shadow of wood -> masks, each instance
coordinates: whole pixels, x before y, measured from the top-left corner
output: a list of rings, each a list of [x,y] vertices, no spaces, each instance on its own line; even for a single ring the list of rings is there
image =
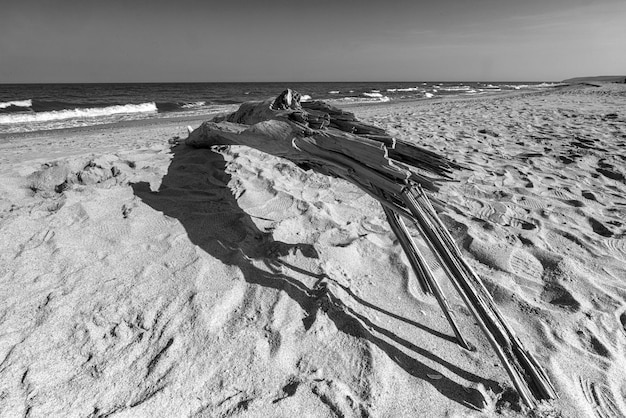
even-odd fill
[[[191,242],[213,257],[228,265],[238,266],[247,283],[283,291],[293,300],[299,304],[305,313],[303,324],[306,329],[310,328],[320,310],[324,311],[340,331],[358,338],[364,338],[386,353],[389,358],[408,373],[429,383],[444,396],[462,405],[480,409],[483,404],[483,396],[475,389],[466,387],[445,376],[435,380],[428,378],[428,374],[441,374],[421,361],[419,357],[435,362],[461,378],[490,389],[495,393],[503,392],[497,381],[483,378],[449,362],[373,323],[367,318],[348,307],[322,282],[328,277],[324,274],[316,274],[282,262],[277,256],[284,255],[291,251],[300,251],[305,257],[318,258],[317,250],[310,244],[289,244],[274,240],[271,234],[258,229],[249,215],[238,206],[236,199],[228,185],[231,177],[225,170],[226,164],[223,156],[214,150],[192,148],[185,145],[177,145],[172,148],[173,156],[167,173],[163,178],[159,191],[152,191],[148,183],[143,182],[131,184],[135,195],[151,208],[178,220],[185,229]],[[423,325],[391,313],[359,298],[348,289],[343,289],[366,309],[372,309],[411,324],[437,337],[450,341],[451,337]],[[317,279],[318,285],[311,288],[288,274],[280,265]],[[251,259],[264,260],[270,271],[258,268]],[[416,356],[409,355],[387,339],[413,352]]]

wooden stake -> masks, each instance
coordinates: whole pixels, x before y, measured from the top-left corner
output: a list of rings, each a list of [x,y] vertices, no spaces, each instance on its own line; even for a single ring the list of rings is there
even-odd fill
[[[384,206],[382,206],[392,230],[398,238],[403,249],[408,258],[423,291],[428,294],[433,294],[447,319],[455,335],[456,339],[460,346],[474,352],[475,348],[465,340],[454,320],[454,314],[443,292],[427,264],[422,254],[416,246],[403,221],[398,215],[388,208]]]
[[[458,293],[463,299],[498,356],[523,401],[530,407],[535,407],[537,399],[554,399],[558,397],[555,390],[544,371],[525,349],[496,307],[495,303],[476,274],[462,257],[451,236],[427,202],[428,200],[423,191],[409,187],[402,193],[406,205],[414,216],[420,231],[448,274]]]

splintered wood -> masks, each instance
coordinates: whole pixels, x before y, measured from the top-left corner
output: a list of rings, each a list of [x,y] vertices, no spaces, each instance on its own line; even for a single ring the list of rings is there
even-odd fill
[[[384,130],[358,121],[353,114],[319,101],[300,103],[299,94],[288,89],[273,100],[244,103],[236,112],[204,123],[189,135],[185,143],[194,147],[210,147],[216,145],[245,145],[292,161],[304,169],[311,169],[352,182],[381,203],[391,228],[403,248],[424,292],[433,294],[444,313],[461,347],[470,350],[474,349],[466,340],[455,322],[454,315],[444,294],[408,231],[402,217],[413,222],[483,331],[502,363],[521,398],[527,406],[534,407],[539,401],[558,398],[557,393],[543,369],[522,344],[506,321],[479,277],[465,260],[450,234],[439,218],[424,190],[437,191],[437,181],[451,178],[453,169],[461,168],[448,159],[414,144],[389,136]]]

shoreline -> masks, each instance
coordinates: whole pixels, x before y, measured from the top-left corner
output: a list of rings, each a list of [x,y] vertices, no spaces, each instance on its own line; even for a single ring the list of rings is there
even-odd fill
[[[201,123],[208,120],[217,115],[226,112],[212,112],[206,114],[186,116],[175,116],[159,118],[151,118],[114,122],[75,127],[60,128],[54,129],[24,132],[0,133],[0,143],[31,137],[37,138],[69,134],[90,133],[103,130],[162,126],[180,123]],[[385,102],[371,102],[345,103],[339,101],[327,100],[328,103],[348,111],[366,108],[390,108],[402,106],[437,104],[462,101],[468,102],[532,95],[547,93],[543,91],[510,91],[489,93],[473,96],[456,96],[433,98],[426,98]],[[570,86],[553,87],[559,89]],[[233,105],[234,111],[239,105]]]
[[[6,141],[17,140],[31,136],[35,137],[56,136],[66,134],[91,133],[97,131],[115,129],[137,128],[144,127],[151,127],[189,122],[205,121],[218,114],[219,113],[209,113],[204,115],[162,118],[142,119],[90,125],[86,126],[73,127],[36,131],[8,133],[0,133],[0,141]]]

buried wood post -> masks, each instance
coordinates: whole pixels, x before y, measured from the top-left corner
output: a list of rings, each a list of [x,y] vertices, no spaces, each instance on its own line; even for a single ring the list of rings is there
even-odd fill
[[[384,211],[391,229],[398,239],[401,246],[404,251],[415,274],[422,291],[426,294],[433,294],[432,275],[423,257],[415,245],[408,232],[401,218],[389,208],[381,205]]]

